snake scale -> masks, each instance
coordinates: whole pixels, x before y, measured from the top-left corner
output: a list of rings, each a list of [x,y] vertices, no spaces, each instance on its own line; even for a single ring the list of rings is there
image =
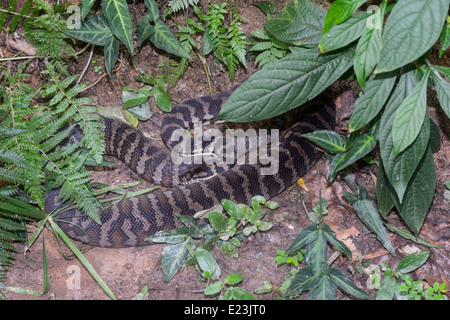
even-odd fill
[[[286,131],[282,136],[279,147],[279,169],[276,175],[260,175],[262,164],[243,164],[217,174],[208,179],[181,186],[184,175],[197,168],[192,165],[176,165],[172,163],[169,149],[161,148],[145,138],[134,128],[117,120],[104,118],[105,153],[116,157],[144,179],[170,188],[162,188],[154,192],[122,200],[100,212],[101,226],[81,212],[74,210],[65,212],[58,216],[59,226],[71,238],[91,245],[105,247],[125,247],[147,245],[145,238],[161,230],[169,230],[182,225],[176,215],[193,215],[198,212],[212,207],[220,203],[222,199],[229,199],[237,203],[250,203],[252,196],[261,195],[269,199],[279,194],[307,172],[320,155],[320,151],[300,135],[317,130],[332,130],[335,126],[335,104],[328,96],[322,94],[308,103],[309,114]],[[214,119],[233,90],[222,93],[195,98],[174,106],[171,113],[167,114],[162,122],[161,137],[167,142],[175,129],[188,127],[191,122]],[[47,213],[59,205],[57,198],[58,190],[51,190],[46,197],[45,201]]]

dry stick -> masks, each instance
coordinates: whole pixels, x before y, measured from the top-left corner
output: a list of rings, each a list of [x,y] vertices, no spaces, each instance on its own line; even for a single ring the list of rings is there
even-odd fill
[[[87,62],[81,74],[76,83],[77,84],[78,84],[82,81],[81,80],[86,72],[89,66],[93,55],[93,51],[95,46],[92,43],[91,45],[91,49],[89,57]]]

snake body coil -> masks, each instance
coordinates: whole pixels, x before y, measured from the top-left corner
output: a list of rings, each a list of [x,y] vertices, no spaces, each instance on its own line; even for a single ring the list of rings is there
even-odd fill
[[[191,215],[219,204],[222,199],[229,199],[238,203],[250,203],[252,196],[261,195],[269,199],[279,194],[307,172],[321,154],[316,148],[300,135],[317,130],[334,130],[335,122],[335,107],[333,101],[323,94],[309,103],[309,115],[289,129],[282,137],[279,148],[279,169],[276,175],[261,175],[260,171],[263,166],[259,164],[246,164],[234,167],[203,181],[124,199],[100,213],[101,226],[82,213],[75,210],[68,211],[58,216],[59,227],[73,239],[96,246],[109,247],[128,247],[150,244],[144,239],[159,230],[169,230],[181,225],[176,215]],[[117,120],[105,118],[105,153],[116,157],[123,162],[144,179],[169,187],[180,183],[184,173],[197,169],[188,165],[174,165],[171,160],[169,150],[157,147],[133,128]],[[231,90],[224,93],[189,100],[174,107],[171,113],[165,116],[161,135],[164,141],[169,141],[171,135],[177,128],[184,128],[194,121],[214,119],[223,104],[231,94]],[[58,190],[52,190],[45,199],[47,213],[57,206]]]

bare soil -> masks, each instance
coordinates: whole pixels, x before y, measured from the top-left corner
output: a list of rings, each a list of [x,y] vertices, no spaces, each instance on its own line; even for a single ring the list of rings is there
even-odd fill
[[[376,292],[368,287],[368,275],[358,271],[361,261],[369,260],[373,264],[379,264],[386,260],[393,267],[405,256],[411,247],[426,249],[393,233],[388,233],[398,254],[395,258],[388,253],[376,239],[363,225],[348,202],[342,196],[342,190],[350,191],[344,182],[339,180],[327,185],[328,162],[324,157],[304,177],[309,192],[301,191],[308,211],[314,206],[319,198],[319,189],[329,202],[329,213],[324,220],[336,232],[338,239],[346,243],[353,253],[352,261],[341,255],[332,265],[343,271],[351,281],[374,297]],[[119,299],[132,299],[147,285],[149,299],[207,299],[202,292],[206,286],[197,270],[192,267],[183,268],[169,283],[164,283],[160,260],[164,245],[152,245],[144,247],[118,249],[90,248],[84,255]],[[285,192],[274,198],[281,206],[266,218],[275,226],[269,231],[251,236],[239,248],[239,258],[228,258],[217,247],[211,252],[221,268],[223,275],[236,272],[242,273],[244,277],[241,287],[251,292],[267,280],[280,287],[291,267],[278,267],[274,259],[278,249],[286,250],[300,231],[310,224],[307,215],[299,197],[297,188],[293,187],[291,192]],[[441,135],[441,150],[434,154],[437,171],[437,188],[434,201],[420,234],[426,240],[441,247],[428,249],[432,252],[427,263],[413,274],[413,279],[426,281],[430,285],[436,282],[448,284],[450,279],[449,260],[449,203],[444,200],[444,181],[450,180],[450,123],[438,106],[435,93],[430,91],[429,114],[439,126]],[[88,299],[110,299],[77,259],[67,259],[62,253],[69,252],[57,243],[49,230],[44,230],[45,245],[50,275],[50,291],[42,296],[27,296],[6,292],[8,299],[14,300],[25,299]],[[84,92],[85,96],[95,98],[101,106],[121,106],[121,89],[126,86],[142,86],[133,79],[140,67],[153,76],[158,73],[158,63],[172,58],[145,42],[131,58],[124,49],[121,52],[112,81],[106,76],[90,89]],[[18,255],[14,266],[8,274],[7,285],[39,291],[43,289],[42,236],[24,255]],[[185,74],[171,90],[173,101],[180,101],[209,93],[203,67],[198,59],[194,59]],[[336,98],[340,132],[346,132],[349,117],[359,92],[355,83],[346,81],[333,85],[332,91]],[[118,184],[140,179],[126,167],[119,164],[113,170],[93,172],[93,180],[113,184]],[[248,1],[239,1],[239,11],[247,22],[243,25],[244,31],[248,33],[261,28],[266,20],[265,15]],[[360,162],[355,173],[358,184],[365,183],[371,197],[375,200],[375,185],[378,167]],[[151,121],[140,123],[140,129],[158,138],[160,124],[165,114],[151,101],[151,109],[154,115]],[[219,69],[213,72],[214,92],[226,91],[231,85],[228,74]],[[39,73],[44,67],[43,62],[36,59],[29,64],[27,71],[33,75],[30,84],[37,87],[42,81]],[[71,73],[78,74],[83,70],[90,52],[84,52],[79,58],[70,62]],[[237,73],[235,83],[239,83],[257,69],[250,60],[247,70],[240,68]],[[92,83],[100,78],[91,65],[82,81]],[[18,49],[1,44],[0,51],[3,57],[11,57]],[[387,218],[390,223],[402,228],[407,228],[394,212]],[[142,16],[143,3],[138,3],[132,13],[134,22]],[[276,292],[257,296],[261,299],[273,299],[280,295]],[[93,57],[103,61],[103,52],[96,47]],[[435,63],[450,66],[448,54]],[[338,290],[337,300],[345,300],[353,298]],[[287,1],[276,1],[277,9],[282,8]],[[80,271],[80,287],[73,275]],[[7,43],[6,35],[2,32],[0,41]],[[327,253],[328,257],[335,251],[330,246]],[[307,299],[307,294],[303,294],[298,299]],[[206,7],[207,1],[201,1],[202,7]],[[15,69],[17,64],[10,64],[9,68]],[[320,172],[320,186],[317,178]],[[375,150],[374,159],[378,157]]]

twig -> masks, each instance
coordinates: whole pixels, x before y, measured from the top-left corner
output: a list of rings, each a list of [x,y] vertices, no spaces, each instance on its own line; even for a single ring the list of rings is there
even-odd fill
[[[82,90],[79,92],[83,92],[93,87],[94,86],[101,80],[106,76],[107,76],[107,73],[106,73],[101,76],[94,82],[88,86],[87,86]]]
[[[91,48],[91,49],[89,57],[84,69],[83,70],[80,76],[77,81],[77,85],[78,84],[82,81],[81,80],[86,72],[89,66],[93,55],[94,46],[92,43]]]

